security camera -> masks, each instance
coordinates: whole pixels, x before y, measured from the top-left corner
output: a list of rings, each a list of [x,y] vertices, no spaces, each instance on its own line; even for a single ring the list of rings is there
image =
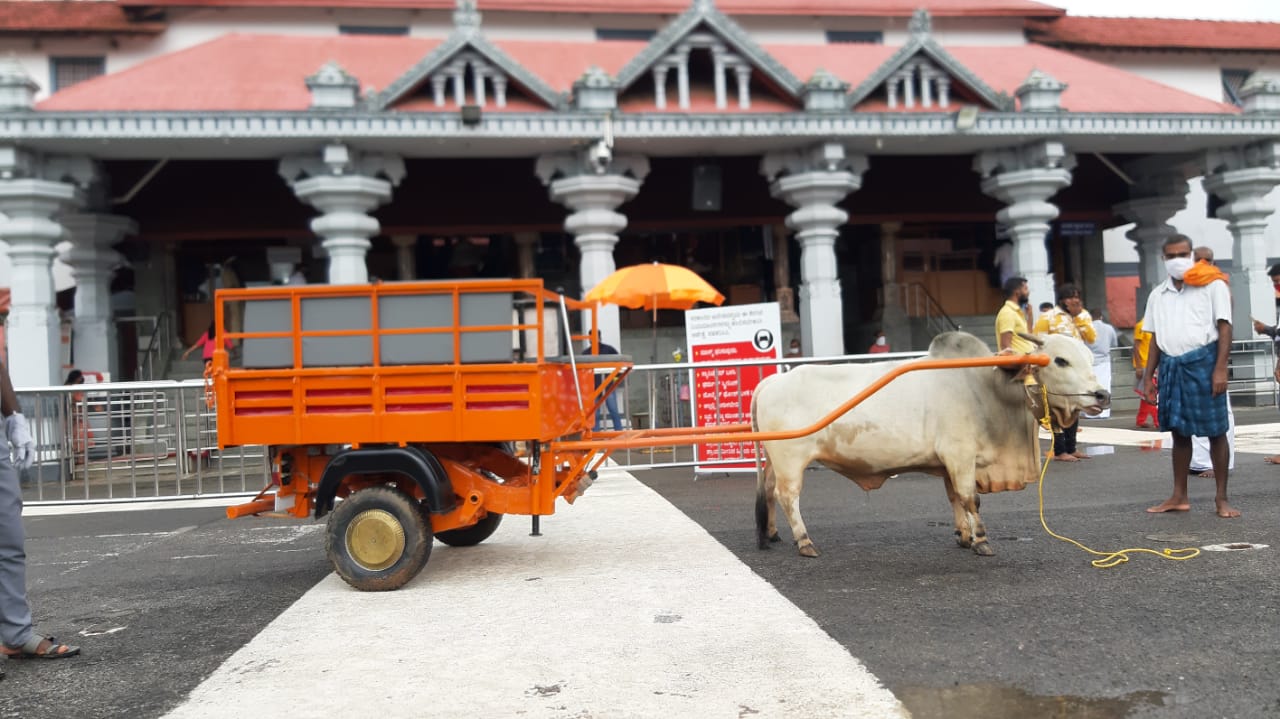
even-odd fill
[[[603,141],[596,141],[590,145],[587,155],[588,161],[597,174],[604,174],[609,167],[612,160],[612,152],[609,146]]]

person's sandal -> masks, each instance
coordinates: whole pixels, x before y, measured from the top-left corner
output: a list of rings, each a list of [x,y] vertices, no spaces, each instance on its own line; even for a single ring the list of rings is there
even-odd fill
[[[59,659],[75,656],[80,653],[80,647],[61,644],[53,637],[44,637],[37,635],[33,635],[21,648],[11,648],[6,646],[0,648],[0,652],[12,659]],[[41,653],[40,646],[45,640],[49,643],[47,648]]]

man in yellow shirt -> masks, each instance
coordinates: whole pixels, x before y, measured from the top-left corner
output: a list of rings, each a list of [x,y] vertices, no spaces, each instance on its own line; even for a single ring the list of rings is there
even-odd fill
[[[1029,301],[1029,290],[1027,280],[1022,277],[1011,277],[1003,285],[1005,301],[996,317],[995,330],[998,352],[1003,353],[1031,353],[1035,348],[1033,344],[1019,336],[1019,333],[1029,333],[1025,309]]]

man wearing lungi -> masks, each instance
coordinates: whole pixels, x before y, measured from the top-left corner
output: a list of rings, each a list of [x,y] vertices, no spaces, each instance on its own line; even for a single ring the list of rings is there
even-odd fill
[[[1162,246],[1168,278],[1151,291],[1143,321],[1144,329],[1152,335],[1149,358],[1142,380],[1142,395],[1158,406],[1160,428],[1171,431],[1174,443],[1172,458],[1174,486],[1171,498],[1146,510],[1152,513],[1189,511],[1188,484],[1193,435],[1208,437],[1217,490],[1215,498],[1217,516],[1232,519],[1241,514],[1228,503],[1228,447],[1226,435],[1229,425],[1227,403],[1228,361],[1232,337],[1230,292],[1225,281],[1216,280],[1200,287],[1184,283],[1184,275],[1193,265],[1191,240],[1182,235],[1172,235]],[[1152,380],[1157,367],[1159,371],[1158,397]]]

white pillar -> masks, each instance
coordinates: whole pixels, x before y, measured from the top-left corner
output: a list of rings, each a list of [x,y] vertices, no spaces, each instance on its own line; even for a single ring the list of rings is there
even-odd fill
[[[113,323],[110,305],[110,282],[113,270],[122,258],[111,247],[128,235],[136,233],[137,225],[127,217],[104,214],[76,214],[63,217],[62,223],[70,236],[71,244],[59,257],[71,267],[76,284],[75,315],[72,334],[74,366],[83,371],[107,371],[115,381],[121,378],[118,362],[117,331]]]
[[[392,243],[396,250],[397,279],[401,281],[408,281],[417,279],[415,250],[417,245],[417,237],[413,235],[395,235],[390,238]]]
[[[6,327],[10,377],[16,387],[46,386],[61,384],[60,329],[55,303],[52,264],[55,253],[54,246],[67,236],[63,226],[54,218],[62,212],[83,202],[83,194],[75,184],[61,181],[65,172],[39,158],[11,147],[0,147],[0,242],[6,244],[11,264],[11,305]]]
[[[1058,141],[1043,141],[1020,147],[982,152],[975,158],[974,169],[982,175],[981,188],[984,193],[1008,204],[996,216],[998,221],[1007,227],[1014,243],[1014,273],[1028,279],[1031,307],[1054,300],[1054,281],[1049,269],[1049,259],[1046,243],[1051,221],[1059,215],[1058,207],[1046,201],[1070,182],[1074,159]]]
[[[1136,225],[1125,235],[1135,243],[1139,258],[1139,284],[1135,306],[1139,320],[1144,316],[1146,302],[1155,286],[1165,279],[1166,274],[1163,266],[1162,247],[1165,239],[1178,231],[1168,221],[1186,206],[1187,181],[1180,173],[1172,172],[1165,174],[1139,178],[1131,190],[1132,199],[1115,205],[1114,210],[1121,216]]]
[[[1274,313],[1274,290],[1267,273],[1268,248],[1266,244],[1266,229],[1270,218],[1277,208],[1266,197],[1280,182],[1280,141],[1265,141],[1250,146],[1209,152],[1206,161],[1205,190],[1225,201],[1217,210],[1217,217],[1227,220],[1233,239],[1234,268],[1231,284],[1234,304],[1233,317],[1233,334],[1238,340],[1253,337],[1251,316],[1270,324]]]
[[[311,229],[322,238],[322,246],[329,259],[328,279],[330,284],[360,284],[368,281],[366,258],[371,238],[380,232],[379,222],[368,213],[390,200],[393,188],[404,176],[404,162],[397,156],[360,153],[340,144],[331,144],[318,155],[290,157],[281,161],[279,172],[290,183],[296,195],[324,213],[311,221]]]
[[[613,252],[618,240],[617,233],[626,227],[627,219],[615,209],[636,195],[649,169],[647,158],[637,156],[609,157],[607,161],[592,160],[593,151],[588,148],[578,152],[544,156],[538,160],[537,173],[550,190],[550,199],[568,207],[572,212],[566,219],[564,229],[573,235],[581,256],[580,281],[584,295],[616,269]],[[602,341],[620,348],[619,311],[617,305],[602,305],[598,317]],[[589,316],[584,316],[584,331],[588,329]]]
[[[868,165],[864,155],[847,155],[844,146],[837,143],[823,143],[804,150],[769,153],[762,162],[761,171],[770,181],[771,194],[797,209],[786,217],[787,227],[794,231],[801,248],[800,318],[802,329],[802,351],[809,356],[831,356],[844,354],[844,330],[841,289],[834,243],[839,235],[839,227],[847,221],[848,214],[836,206],[844,197],[860,188],[862,175]]]

